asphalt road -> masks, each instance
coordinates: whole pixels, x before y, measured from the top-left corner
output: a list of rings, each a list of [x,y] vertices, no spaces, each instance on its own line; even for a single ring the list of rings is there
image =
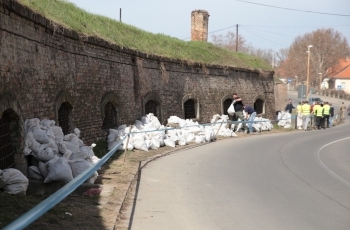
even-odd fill
[[[149,164],[143,169],[137,195],[129,225],[129,229],[157,230],[198,229],[231,229],[302,230],[320,230],[325,229],[350,230],[350,137],[349,133],[350,125],[347,121],[342,125],[336,126],[330,129],[309,131],[298,131],[279,134],[269,134],[255,135],[244,138],[230,138],[173,154],[159,159]]]

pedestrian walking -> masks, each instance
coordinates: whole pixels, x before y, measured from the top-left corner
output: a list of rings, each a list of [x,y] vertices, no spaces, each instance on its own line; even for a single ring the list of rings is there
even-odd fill
[[[256,112],[253,107],[252,107],[248,105],[243,105],[243,106],[245,113],[245,120],[249,121],[248,122],[248,131],[251,135],[253,133],[253,129],[252,127],[254,119],[256,115]]]
[[[344,120],[345,119],[346,105],[345,107],[344,102],[342,102],[342,104],[340,108],[340,120]]]
[[[308,103],[308,101],[304,101],[302,107],[301,105],[302,115],[302,119],[303,127],[304,131],[307,131],[308,130],[308,126],[310,119],[311,107]]]

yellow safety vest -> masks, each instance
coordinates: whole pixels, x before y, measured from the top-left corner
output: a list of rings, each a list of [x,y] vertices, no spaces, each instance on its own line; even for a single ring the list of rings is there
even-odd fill
[[[330,106],[328,105],[324,105],[323,107],[324,111],[324,115],[329,115],[330,113]]]
[[[297,108],[297,112],[300,113],[301,113],[301,105],[298,105]]]
[[[320,108],[320,105],[316,105],[318,104],[314,105],[313,109],[313,113],[316,114],[316,110],[319,106]]]
[[[302,114],[305,115],[309,115],[310,114],[311,106],[308,104],[304,104],[301,106],[302,112]]]
[[[321,117],[323,114],[322,115],[323,111],[323,107],[319,106],[317,106],[315,113],[315,114],[317,117]]]

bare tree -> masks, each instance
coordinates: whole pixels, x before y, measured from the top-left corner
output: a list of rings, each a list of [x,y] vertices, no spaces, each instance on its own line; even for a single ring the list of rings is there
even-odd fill
[[[286,53],[287,53],[287,57],[281,64],[279,71],[285,77],[291,77],[298,76],[300,81],[306,80],[307,68],[307,61],[308,53],[307,55],[308,45],[313,45],[310,49],[310,69],[309,82],[310,86],[320,85],[319,78],[319,73],[322,73],[323,77],[327,77],[327,71],[330,67],[335,68],[339,65],[339,61],[350,56],[350,50],[348,42],[342,34],[332,29],[325,29],[323,28],[296,38]]]
[[[277,62],[273,59],[275,58],[274,53],[272,49],[266,50],[261,49],[259,48],[255,48],[249,44],[247,44],[246,40],[240,34],[238,37],[238,51],[244,53],[259,57],[269,63],[275,62],[275,65]],[[212,35],[212,42],[216,45],[218,46],[232,51],[236,51],[236,35],[233,31],[228,31],[226,35],[221,34],[217,35]]]
[[[221,34],[217,35],[212,35],[212,40],[213,44],[217,45],[217,46],[233,51],[237,50],[236,49],[236,35],[234,32],[230,31],[228,31],[226,35]],[[238,51],[243,52],[243,50],[247,49],[247,47],[246,40],[240,35],[238,35]]]

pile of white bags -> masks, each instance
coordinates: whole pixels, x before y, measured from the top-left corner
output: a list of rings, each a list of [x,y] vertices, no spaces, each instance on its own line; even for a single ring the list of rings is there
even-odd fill
[[[254,120],[255,123],[253,123],[253,129],[254,127],[257,132],[267,131],[271,131],[273,127],[272,122],[271,124],[271,120],[265,118],[259,117],[255,117]]]
[[[25,195],[27,190],[29,181],[23,173],[16,169],[12,168],[7,168],[9,169],[0,170],[0,189],[1,189],[5,192],[11,194],[18,194]]]
[[[110,129],[108,137],[108,151],[120,144],[118,148],[120,150],[124,150],[127,148],[128,150],[137,149],[147,151],[150,149],[158,149],[159,147],[166,146],[174,147],[177,145],[186,145],[191,142],[200,143],[216,140],[216,134],[219,128],[220,129],[217,135],[228,137],[234,136],[235,138],[236,134],[231,129],[225,128],[228,117],[227,115],[214,115],[212,121],[213,125],[201,125],[191,119],[182,119],[176,116],[171,116],[168,120],[168,126],[173,127],[179,127],[174,129],[161,125],[157,117],[151,113],[142,117],[140,122],[138,119],[130,128],[123,124],[116,129]],[[132,132],[129,139],[128,146],[126,146],[127,142],[127,135]],[[223,123],[220,128],[220,122],[224,122]]]
[[[291,126],[291,114],[288,112],[286,112],[282,111],[278,113],[278,117],[277,118],[278,122],[278,126],[280,126],[286,128],[290,128]]]
[[[27,119],[25,122],[25,139],[24,154],[27,156],[32,154],[37,161],[37,165],[28,166],[28,177],[34,179],[44,179],[44,183],[48,183],[52,181],[59,181],[67,183],[75,177],[99,161],[92,149],[96,145],[86,146],[80,138],[80,129],[75,128],[73,133],[64,135],[60,126],[55,126],[55,121],[46,119],[40,121],[37,117],[33,119]],[[98,175],[96,171],[94,174],[87,182],[93,184]]]

